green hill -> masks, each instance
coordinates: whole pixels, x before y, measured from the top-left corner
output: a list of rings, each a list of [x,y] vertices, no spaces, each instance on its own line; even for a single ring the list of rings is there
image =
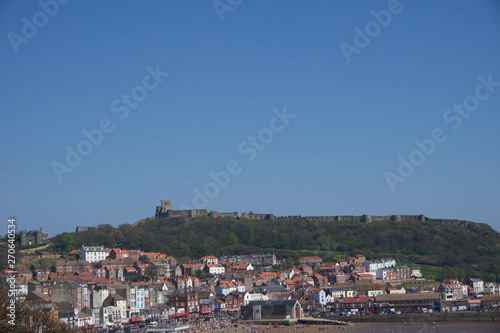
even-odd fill
[[[102,225],[80,233],[64,233],[53,238],[56,247],[66,251],[72,248],[78,248],[82,245],[100,245],[165,253],[174,257],[197,258],[209,254],[218,255],[272,252],[283,258],[295,259],[304,255],[318,255],[329,261],[348,255],[360,253],[370,258],[393,257],[399,262],[417,264],[432,277],[439,278],[476,276],[491,281],[500,280],[500,234],[487,225],[480,223],[470,223],[467,227],[455,225],[444,225],[431,222],[407,221],[403,222],[379,221],[370,223],[354,222],[326,222],[302,220],[280,220],[276,221],[222,218],[199,217],[191,218],[147,219],[133,226],[127,224],[114,228],[109,225]]]

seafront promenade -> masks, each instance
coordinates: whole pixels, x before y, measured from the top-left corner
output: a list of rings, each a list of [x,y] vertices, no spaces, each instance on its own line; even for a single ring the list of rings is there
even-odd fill
[[[378,315],[352,316],[339,316],[327,317],[334,320],[355,322],[364,323],[389,322],[395,323],[406,322],[431,323],[434,322],[498,322],[500,325],[500,311],[483,312],[475,311],[459,311],[461,312],[435,313],[398,314]]]

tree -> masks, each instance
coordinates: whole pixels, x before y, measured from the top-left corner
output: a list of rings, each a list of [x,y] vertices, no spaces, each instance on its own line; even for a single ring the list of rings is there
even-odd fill
[[[148,266],[145,271],[145,275],[155,277],[162,275],[163,268],[162,267],[157,265],[152,264]]]
[[[60,242],[59,242],[61,250],[64,252],[68,252],[72,250],[74,240],[72,235],[68,233],[64,232],[61,235]]]
[[[190,257],[191,257],[191,250],[189,246],[189,244],[185,243],[180,243],[180,252],[181,256]]]
[[[41,332],[56,333],[75,332],[65,324],[58,320],[57,315],[54,317],[54,312],[49,309],[37,308],[29,306],[25,303],[19,302],[15,302],[15,316],[11,317],[10,309],[7,307],[11,305],[11,299],[8,294],[9,288],[2,278],[0,285],[0,332],[24,333],[31,332]],[[14,322],[14,326],[10,324]]]
[[[226,238],[226,245],[229,246],[237,245],[239,240],[238,239],[238,238],[234,232],[229,232]]]
[[[217,242],[213,237],[209,236],[204,239],[199,250],[203,252],[203,254],[207,254],[214,253],[217,247],[218,247],[218,243]]]
[[[280,235],[280,248],[283,249],[290,249],[290,237],[288,233],[283,233],[281,234]]]
[[[211,277],[210,276],[210,274],[206,273],[204,270],[198,269],[196,270],[194,275],[199,279],[203,279]]]

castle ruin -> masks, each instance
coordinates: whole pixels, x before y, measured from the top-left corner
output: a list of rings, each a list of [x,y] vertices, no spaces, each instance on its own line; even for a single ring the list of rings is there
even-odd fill
[[[161,200],[161,206],[156,206],[155,218],[186,217],[202,217],[204,216],[216,218],[221,217],[228,217],[242,219],[265,220],[273,221],[280,220],[290,220],[331,221],[358,221],[366,223],[370,223],[376,221],[384,221],[401,222],[405,221],[428,222],[449,225],[460,225],[468,228],[470,221],[451,219],[431,219],[422,214],[420,215],[397,215],[375,216],[370,215],[352,216],[285,216],[277,217],[273,214],[258,214],[251,212],[244,212],[239,216],[238,212],[226,213],[221,213],[214,211],[209,212],[205,209],[181,210],[172,210],[170,200]]]
[[[43,235],[42,230],[41,226],[39,231],[21,231],[20,234],[20,246],[22,246],[34,244],[41,244],[47,242],[48,242],[48,234],[44,234]]]
[[[256,214],[251,211],[248,213],[243,213],[239,217],[238,212],[220,213],[216,211],[211,211],[209,212],[205,209],[179,210],[172,210],[170,200],[161,200],[161,205],[156,207],[155,218],[157,219],[161,218],[182,217],[204,217],[204,216],[216,218],[222,218],[226,217],[235,218],[244,218],[260,220],[274,220],[274,214]]]

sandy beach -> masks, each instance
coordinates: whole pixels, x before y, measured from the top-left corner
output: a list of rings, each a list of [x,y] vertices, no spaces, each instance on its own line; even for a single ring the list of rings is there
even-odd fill
[[[445,333],[449,332],[458,333],[487,333],[500,332],[500,323],[469,322],[465,323],[450,323],[438,322],[434,324],[422,323],[377,323],[372,326],[372,324],[364,323],[345,330],[347,331],[365,333],[385,332],[398,333],[408,333],[413,332],[418,333],[422,332],[439,333]]]
[[[209,330],[210,333],[299,333],[332,333],[336,332],[375,333],[421,333],[423,332],[436,333],[496,333],[500,332],[500,322],[486,322],[448,323],[438,322],[434,324],[422,323],[375,323],[372,327],[372,323],[367,323],[353,324],[348,326],[322,325],[304,325],[282,326],[275,327],[264,325],[241,325],[237,328],[232,327],[230,328]]]

